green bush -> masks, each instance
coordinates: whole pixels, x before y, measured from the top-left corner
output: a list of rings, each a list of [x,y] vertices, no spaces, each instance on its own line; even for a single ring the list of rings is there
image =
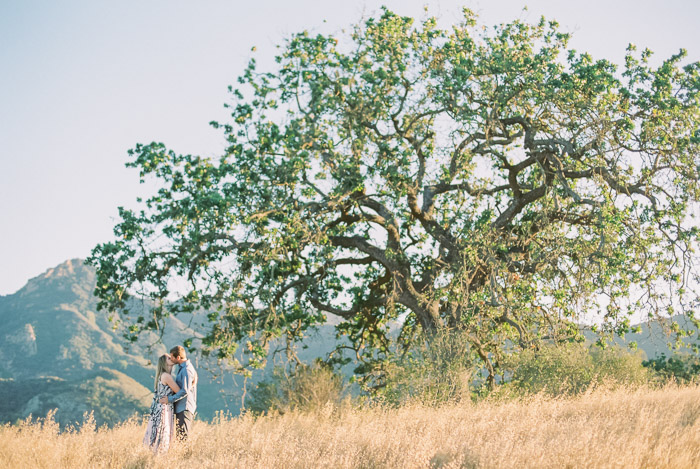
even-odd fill
[[[633,352],[626,348],[619,346],[612,346],[604,348],[596,346],[589,346],[589,352],[593,361],[593,367],[595,374],[595,380],[599,382],[608,382],[620,384],[635,385],[641,385],[649,382],[650,376],[647,369],[643,366],[644,352],[638,351]]]
[[[556,346],[550,345],[542,347],[538,350],[527,350],[520,353],[511,355],[505,360],[504,367],[507,379],[500,392],[504,394],[512,393],[516,394],[545,393],[553,396],[579,394],[597,383],[639,385],[649,381],[649,374],[646,368],[642,365],[643,357],[641,352],[632,353],[618,346],[612,346],[604,348],[577,343],[570,343]]]
[[[448,402],[454,402],[470,398],[472,385],[475,375],[475,355],[464,338],[458,333],[442,332],[417,340],[409,350],[384,364],[382,369],[383,377],[382,386],[374,391],[374,397],[383,403],[396,406],[403,405],[412,402],[419,402],[425,405],[437,405]]]
[[[251,391],[251,396],[247,404],[247,409],[257,414],[272,413],[284,413],[292,410],[313,411],[321,409],[329,405],[338,406],[347,395],[347,387],[342,377],[327,366],[317,361],[314,365],[298,364],[291,370],[280,367],[275,367],[270,378],[264,380],[258,383],[257,387]]]
[[[673,381],[684,384],[700,381],[700,357],[696,355],[684,354],[676,354],[670,357],[663,354],[659,357],[644,361],[643,365],[652,371],[656,381],[662,383]]]

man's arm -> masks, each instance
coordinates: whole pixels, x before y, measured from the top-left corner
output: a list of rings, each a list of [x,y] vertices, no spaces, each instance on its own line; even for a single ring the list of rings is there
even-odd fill
[[[186,365],[182,369],[182,385],[179,391],[173,395],[168,396],[168,402],[171,403],[178,401],[187,396],[190,386]],[[177,372],[180,374],[180,371]]]

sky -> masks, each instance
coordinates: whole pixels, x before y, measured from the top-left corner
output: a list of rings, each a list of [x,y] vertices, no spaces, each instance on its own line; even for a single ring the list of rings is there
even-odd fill
[[[481,24],[490,25],[518,19],[536,22],[541,15],[558,21],[562,31],[574,34],[569,46],[621,64],[628,42],[654,50],[657,62],[686,47],[691,61],[700,60],[700,3],[695,0],[520,1],[392,0],[337,1],[333,0],[184,1],[0,0],[0,296],[16,292],[31,278],[68,259],[87,257],[95,245],[111,240],[118,206],[135,207],[136,196],[149,194],[148,188],[139,185],[137,171],[125,168],[128,150],[138,143],[163,142],[176,152],[216,157],[226,147],[222,132],[209,127],[210,120],[226,121],[227,86],[233,85],[250,58],[255,57],[262,69],[271,65],[277,46],[294,32],[336,33],[379,11],[382,4],[402,15],[424,18],[424,5],[445,27],[459,20],[464,5],[478,13]]]

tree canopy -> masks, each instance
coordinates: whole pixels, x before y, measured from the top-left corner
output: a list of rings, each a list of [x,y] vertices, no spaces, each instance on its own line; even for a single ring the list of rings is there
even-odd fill
[[[219,159],[177,154],[160,143],[135,145],[129,164],[158,189],[136,210],[121,209],[113,241],[96,246],[89,261],[98,268],[97,294],[101,309],[119,313],[133,339],[144,329],[160,329],[170,315],[208,311],[202,349],[219,357],[240,360],[236,350],[242,343],[252,366],[263,362],[269,340],[280,337],[292,343],[333,315],[341,319],[337,329],[359,360],[376,360],[389,353],[394,342],[407,343],[420,331],[459,330],[493,377],[504,347],[530,348],[542,340],[565,341],[576,338],[581,319],[599,314],[603,330],[626,332],[633,314],[658,317],[681,312],[691,317],[698,304],[696,258],[700,160],[700,63],[683,64],[685,50],[652,67],[649,51],[629,46],[623,67],[571,50],[555,22],[515,22],[482,29],[470,11],[452,29],[441,29],[433,17],[420,22],[385,11],[355,27],[346,38],[298,33],[284,44],[272,71],[259,71],[253,59],[232,89],[231,122],[211,124],[223,130],[229,144]]]

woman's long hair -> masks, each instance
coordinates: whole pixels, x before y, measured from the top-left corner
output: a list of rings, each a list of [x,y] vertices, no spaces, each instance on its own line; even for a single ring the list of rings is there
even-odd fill
[[[167,371],[167,354],[162,354],[164,355],[160,356],[157,364],[156,373],[154,384],[154,391],[158,391],[158,384],[160,380],[162,374]]]

